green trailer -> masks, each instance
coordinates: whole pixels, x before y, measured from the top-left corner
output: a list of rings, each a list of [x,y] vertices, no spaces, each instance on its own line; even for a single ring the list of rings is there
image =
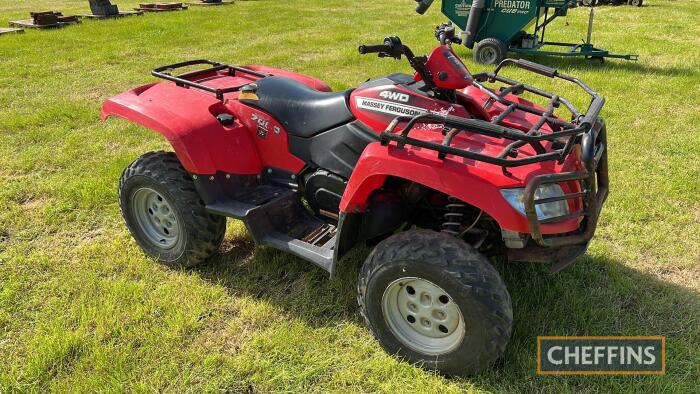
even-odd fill
[[[569,8],[576,6],[576,0],[442,0],[442,11],[452,23],[462,30],[461,39],[454,36],[454,40],[459,41],[469,48],[474,50],[474,60],[483,64],[496,64],[505,58],[507,52],[550,55],[569,57],[583,57],[596,61],[602,62],[604,58],[616,58],[628,60],[637,60],[637,55],[627,54],[614,54],[594,46],[591,41],[594,14],[594,10],[590,9],[587,37],[585,41],[579,44],[545,41],[545,33],[550,23],[558,17],[567,15]],[[429,7],[433,0],[418,0],[417,12],[423,14]],[[438,28],[445,29],[444,25]]]

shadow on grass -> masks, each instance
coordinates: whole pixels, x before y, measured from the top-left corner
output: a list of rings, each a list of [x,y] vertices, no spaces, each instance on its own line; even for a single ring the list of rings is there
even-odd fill
[[[535,377],[536,336],[544,335],[668,335],[668,368],[682,375],[697,373],[682,369],[681,365],[692,366],[691,350],[699,348],[698,320],[700,316],[700,294],[684,287],[661,280],[656,275],[639,272],[607,257],[586,255],[560,274],[551,275],[545,265],[536,264],[496,262],[496,266],[506,282],[513,300],[514,324],[512,338],[505,355],[492,370],[474,378],[469,382],[494,390],[518,388],[522,380],[539,380],[537,384],[556,384],[556,377]],[[225,242],[223,253],[213,258],[211,262],[196,271],[201,277],[224,287],[234,296],[244,295],[270,302],[315,328],[333,326],[340,322],[362,323],[356,302],[356,280],[359,267],[370,250],[358,247],[341,265],[335,278],[330,281],[326,272],[300,259],[272,249],[257,247],[248,239],[238,239]],[[644,382],[635,377],[566,377],[573,384],[592,381],[619,382]],[[696,376],[681,377],[691,385]]]

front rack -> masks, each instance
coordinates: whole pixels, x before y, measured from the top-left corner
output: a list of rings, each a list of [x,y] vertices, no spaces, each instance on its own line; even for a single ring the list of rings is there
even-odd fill
[[[496,101],[507,108],[491,121],[472,119],[434,113],[426,113],[413,116],[398,116],[389,125],[385,131],[380,134],[380,141],[385,145],[394,140],[400,148],[407,144],[437,151],[442,160],[448,154],[501,166],[505,174],[509,174],[507,168],[547,161],[555,161],[562,162],[571,152],[579,138],[593,130],[605,100],[581,81],[548,67],[524,60],[505,59],[492,73],[482,73],[474,75],[474,85],[490,97],[483,107],[487,109]],[[501,68],[510,63],[533,72],[553,78],[559,78],[575,83],[591,96],[591,102],[585,114],[580,113],[568,100],[533,87],[498,75]],[[461,133],[479,134],[513,141],[495,156],[464,150],[451,146],[453,138]],[[444,136],[442,144],[411,138],[409,134],[419,124],[443,124]],[[515,109],[539,116],[538,120],[528,132],[502,125],[502,123]],[[547,98],[549,103],[544,111],[535,107],[512,101],[505,97],[509,94],[519,94],[527,92]],[[554,115],[554,111],[562,105],[571,113],[571,122],[563,121]],[[535,155],[519,158],[519,148],[529,144],[535,151]],[[500,82],[508,86],[503,88],[497,93],[484,86],[484,82]],[[541,145],[545,141],[553,141],[552,148],[549,152]],[[396,132],[398,124],[407,123],[400,132]],[[552,132],[543,132],[542,127],[547,124]]]
[[[474,85],[489,96],[483,108],[488,109],[495,101],[507,107],[503,112],[489,121],[431,113],[396,117],[380,136],[381,143],[386,146],[391,141],[396,142],[399,148],[409,145],[438,151],[438,158],[444,159],[447,154],[501,166],[504,174],[510,175],[507,168],[548,161],[562,162],[570,154],[577,143],[581,144],[581,157],[585,167],[584,171],[538,175],[529,181],[524,192],[525,213],[530,229],[530,234],[537,244],[544,247],[558,247],[585,243],[593,237],[602,205],[608,196],[608,176],[605,126],[599,116],[605,100],[584,83],[579,80],[548,67],[524,60],[505,59],[492,73],[482,73],[474,75]],[[576,84],[592,97],[587,112],[582,113],[567,100],[534,87],[497,75],[505,64],[514,64],[519,67],[552,78],[559,78]],[[497,155],[488,155],[451,146],[454,137],[463,132],[505,139],[512,141]],[[582,206],[579,211],[557,217],[539,219],[535,206],[551,202],[581,198]],[[535,195],[538,188],[545,184],[580,181],[581,191],[554,197],[536,199]],[[544,237],[540,225],[584,217],[577,231],[562,236]],[[408,135],[419,124],[442,124],[444,137],[442,144],[413,138]],[[539,116],[538,120],[527,132],[501,124],[515,109]],[[506,95],[527,92],[549,99],[545,110],[509,100]],[[554,115],[554,110],[562,105],[571,113],[571,122],[563,121]],[[508,85],[497,93],[485,87],[484,82],[499,82]],[[528,144],[533,147],[535,154],[520,158],[518,149]],[[542,146],[542,141],[552,141],[549,152]],[[398,125],[406,122],[401,132],[396,132]],[[542,128],[546,123],[552,131],[543,132]]]
[[[220,71],[226,70],[226,76],[236,76],[236,72],[247,74],[259,77],[266,77],[270,75],[253,70],[212,61],[208,60],[193,60],[165,66],[157,68],[152,71],[152,75],[159,78],[175,82],[177,86],[186,87],[191,87],[210,92],[215,94],[218,100],[223,100],[224,94],[239,91],[244,85],[227,88],[214,88],[195,82],[189,79],[216,73]],[[176,76],[171,75],[171,71],[181,68],[195,66],[198,65],[208,65],[212,67],[194,71]]]

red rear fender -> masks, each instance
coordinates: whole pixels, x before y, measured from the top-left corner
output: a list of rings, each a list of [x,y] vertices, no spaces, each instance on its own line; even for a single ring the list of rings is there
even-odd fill
[[[198,174],[213,174],[218,171],[237,174],[256,174],[261,172],[261,161],[251,136],[243,124],[236,120],[229,126],[222,126],[215,117],[222,113],[231,112],[218,100],[209,94],[191,89],[185,89],[174,84],[150,84],[126,92],[111,98],[103,104],[101,118],[105,119],[111,116],[121,117],[153,130],[165,136],[172,146],[179,159],[187,171]]]

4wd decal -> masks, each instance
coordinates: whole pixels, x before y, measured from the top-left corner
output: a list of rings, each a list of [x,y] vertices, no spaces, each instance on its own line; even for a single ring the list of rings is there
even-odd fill
[[[399,102],[406,103],[409,101],[410,97],[408,94],[387,90],[380,92],[379,96],[385,99]]]
[[[269,124],[269,120],[264,119],[260,117],[257,114],[253,113],[251,118],[257,125],[257,129],[256,134],[260,137],[264,139],[266,139],[268,131]]]
[[[396,116],[404,115],[413,116],[427,112],[425,109],[387,101],[363,97],[356,97],[356,104],[357,108],[377,112],[389,114]]]

